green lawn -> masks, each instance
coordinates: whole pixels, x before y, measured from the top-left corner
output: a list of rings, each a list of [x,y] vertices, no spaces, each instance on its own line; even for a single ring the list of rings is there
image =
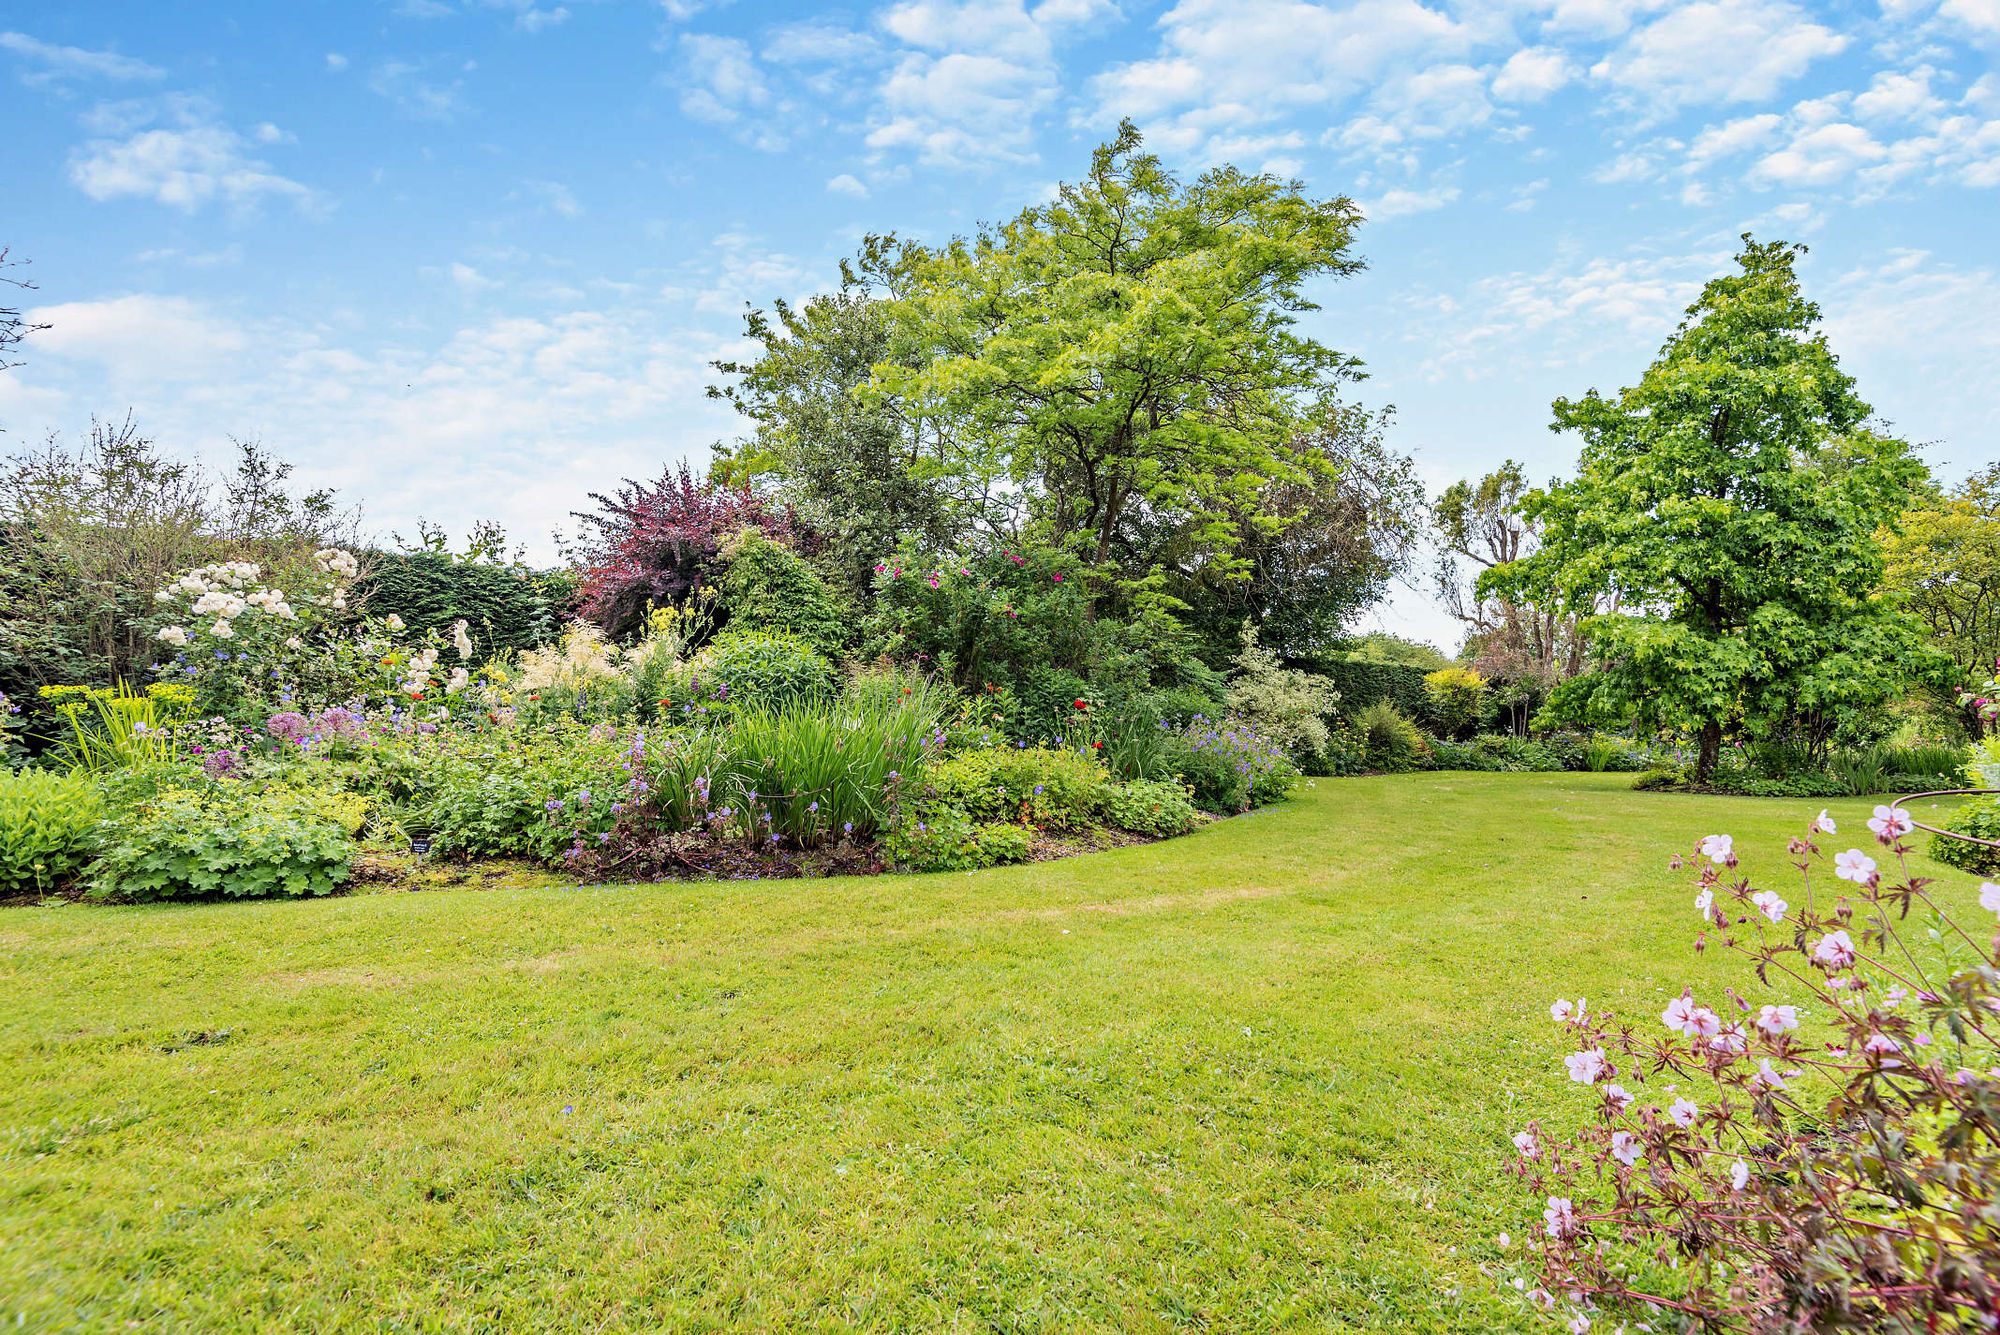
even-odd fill
[[[1705,831],[1730,831],[1750,868],[1788,889],[1782,843],[1821,803],[1631,794],[1625,775],[1433,775],[1321,782],[1298,800],[1159,845],[967,876],[368,895],[309,903],[0,911],[0,1319],[32,1329],[470,1329],[777,1328],[1502,1330],[1522,1327],[1476,1266],[1539,1214],[1502,1171],[1509,1134],[1530,1116],[1573,1109],[1545,1008],[1558,993],[1645,1012],[1722,965],[1690,954],[1691,893],[1664,861]],[[1871,803],[1832,803],[1852,834]]]

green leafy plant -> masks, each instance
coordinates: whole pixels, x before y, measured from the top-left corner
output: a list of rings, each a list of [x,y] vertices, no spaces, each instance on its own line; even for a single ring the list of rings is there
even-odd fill
[[[1487,680],[1477,671],[1465,667],[1449,666],[1429,673],[1423,678],[1427,713],[1440,735],[1455,739],[1471,734],[1479,726],[1488,690]]]
[[[1414,723],[1386,701],[1378,701],[1360,712],[1353,721],[1368,768],[1387,772],[1401,772],[1417,767],[1425,749],[1423,738]]]
[[[725,632],[694,660],[693,675],[709,679],[708,693],[730,709],[753,708],[773,711],[825,703],[835,696],[838,678],[832,664],[806,641],[793,636],[755,631]]]
[[[1038,748],[997,748],[955,756],[936,767],[927,786],[928,797],[939,807],[959,809],[978,821],[1007,821],[1060,828],[1086,828],[1099,823],[1111,784],[1106,769],[1077,752]]]
[[[1935,860],[1980,875],[1989,876],[2000,875],[2000,850],[1944,836],[1933,835],[1927,852]],[[1973,839],[2000,841],[2000,798],[1987,797],[1969,800],[1962,804],[1942,824],[1942,828]]]
[[[103,805],[97,782],[85,772],[0,771],[0,895],[53,889],[71,879],[89,858],[93,831]]]
[[[1202,819],[1185,788],[1177,783],[1159,780],[1139,780],[1112,786],[1105,796],[1104,823],[1116,828],[1163,838],[1182,834],[1196,827]]]
[[[111,688],[63,686],[43,687],[40,693],[69,724],[69,733],[55,747],[55,758],[69,769],[98,772],[171,761],[179,754],[175,726],[185,718],[193,694],[185,687],[171,683],[158,683],[136,692],[121,684]]]
[[[918,872],[966,871],[1026,860],[1031,846],[1031,833],[1021,825],[1005,822],[975,823],[964,811],[946,806],[929,809],[920,816],[898,824],[885,840],[885,849],[892,862]]]
[[[156,799],[121,813],[116,821],[107,823],[103,848],[89,875],[93,896],[143,900],[221,897],[317,896],[331,894],[347,881],[356,847],[352,831],[361,821],[356,799],[340,794],[314,794],[282,789],[260,791],[242,783],[223,782],[162,792]]]

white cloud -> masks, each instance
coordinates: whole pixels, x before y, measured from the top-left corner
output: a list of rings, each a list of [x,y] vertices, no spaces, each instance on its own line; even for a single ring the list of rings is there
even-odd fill
[[[1755,165],[1754,176],[1759,180],[1787,187],[1825,186],[1839,182],[1865,166],[1882,161],[1889,152],[1860,126],[1838,122],[1817,126],[1797,135],[1786,147],[1764,157]]]
[[[825,188],[830,193],[848,196],[853,198],[864,199],[869,195],[868,187],[856,177],[850,174],[842,173],[828,180]]]
[[[565,218],[576,218],[583,215],[584,210],[571,188],[560,182],[545,180],[529,180],[524,182],[522,188],[525,193],[547,211]]]
[[[1591,69],[1592,77],[1613,86],[1634,103],[1663,112],[1685,106],[1760,100],[1772,96],[1784,84],[1802,74],[1813,61],[1845,50],[1849,39],[1813,21],[1786,0],[1701,0],[1676,6],[1635,32]]]
[[[367,82],[370,90],[385,98],[407,114],[420,119],[448,121],[463,110],[461,80],[439,81],[430,76],[423,65],[399,59],[389,59],[377,65]]]
[[[91,362],[116,369],[120,377],[143,382],[199,378],[214,371],[216,361],[243,350],[246,340],[235,324],[210,313],[185,298],[135,294],[120,297],[43,306],[27,314],[32,322],[50,326],[35,336],[36,354]]]
[[[245,137],[215,119],[212,110],[196,99],[170,98],[152,108],[131,104],[98,107],[94,123],[124,136],[89,140],[71,159],[69,179],[91,199],[102,201],[125,197],[147,198],[190,213],[216,201],[247,209],[267,197],[286,198],[303,207],[314,205],[315,197],[307,187],[276,172],[268,163],[252,155]],[[284,140],[284,133],[271,126],[257,137],[266,144]]]
[[[1982,34],[2000,34],[2000,0],[1944,0],[1939,9],[1940,16],[1957,22]]]
[[[1126,115],[1139,119],[1162,149],[1199,158],[1214,158],[1208,142],[1219,133],[1244,131],[1308,109],[1322,115],[1400,72],[1408,80],[1426,67],[1451,66],[1475,47],[1479,34],[1473,26],[1411,0],[1360,0],[1334,7],[1294,0],[1180,0],[1159,21],[1162,35],[1157,55],[1110,68],[1090,83],[1100,122]]]
[[[1875,76],[1869,88],[1852,99],[1855,115],[1865,120],[1909,120],[1921,118],[1942,110],[1943,104],[1931,91],[1930,82],[1934,72],[1926,66],[1907,73],[1884,71]]]
[[[1703,166],[1718,159],[1731,156],[1766,145],[1774,138],[1784,121],[1783,117],[1774,113],[1763,113],[1733,120],[1717,126],[1708,127],[1696,135],[1687,152],[1688,161],[1695,166]]]
[[[1566,85],[1574,75],[1574,68],[1567,54],[1559,48],[1543,46],[1522,49],[1511,55],[1493,79],[1492,92],[1495,97],[1508,102],[1533,102],[1541,100]]]
[[[1441,209],[1460,198],[1460,189],[1455,186],[1419,190],[1403,188],[1391,189],[1372,199],[1361,201],[1360,206],[1366,218],[1374,222]]]
[[[705,122],[734,128],[749,144],[766,152],[785,148],[786,140],[773,111],[780,109],[780,102],[747,43],[738,38],[708,34],[684,34],[680,39],[680,106],[685,115]]]
[[[336,73],[345,71],[349,66],[350,62],[348,57],[338,52],[328,52],[325,57],[325,65],[328,70]]]
[[[110,52],[47,43],[20,32],[0,32],[0,49],[20,57],[26,66],[20,74],[22,82],[31,86],[42,86],[66,80],[98,80],[121,81],[149,80],[163,77],[163,70],[144,61]]]

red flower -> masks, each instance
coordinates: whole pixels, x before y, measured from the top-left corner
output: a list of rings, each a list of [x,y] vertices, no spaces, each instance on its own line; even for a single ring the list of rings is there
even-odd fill
[[[1078,710],[1087,710],[1088,706],[1086,700],[1079,698],[1074,701],[1074,708]]]

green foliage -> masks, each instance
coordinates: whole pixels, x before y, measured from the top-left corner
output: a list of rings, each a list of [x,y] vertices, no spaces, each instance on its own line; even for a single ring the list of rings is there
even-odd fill
[[[1928,853],[1935,860],[1981,876],[2000,876],[2000,849],[1933,834]],[[1940,828],[1977,839],[2000,842],[2000,799],[1986,797],[1967,800],[1943,823]]]
[[[1422,716],[1428,701],[1424,680],[1429,670],[1421,667],[1347,658],[1335,658],[1312,663],[1314,671],[1328,679],[1338,694],[1340,711],[1351,720],[1377,702],[1387,702],[1406,717],[1417,718]]]
[[[1370,769],[1393,773],[1417,768],[1425,753],[1425,743],[1416,725],[1386,700],[1379,700],[1354,716],[1353,725],[1360,742],[1365,762]]]
[[[1111,785],[1106,769],[1077,752],[1037,748],[1000,748],[968,752],[945,761],[932,770],[927,787],[927,802],[959,809],[977,821],[1005,821],[1062,829],[1088,828],[1100,822]]]
[[[1684,787],[1689,782],[1692,772],[1688,767],[1676,765],[1657,765],[1640,772],[1634,779],[1631,786],[1634,791],[1663,791]]]
[[[1482,719],[1488,687],[1486,680],[1477,671],[1452,665],[1426,674],[1424,681],[1428,717],[1440,734],[1450,738],[1463,737],[1475,731]]]
[[[1116,828],[1163,838],[1182,834],[1198,826],[1201,818],[1186,789],[1177,783],[1161,780],[1139,780],[1111,786],[1106,796],[1103,813],[1104,822]]]
[[[1240,650],[1235,660],[1237,674],[1228,687],[1227,698],[1230,711],[1245,720],[1285,750],[1295,763],[1310,769],[1326,750],[1331,736],[1325,719],[1339,707],[1339,694],[1326,677],[1281,667],[1275,654],[1259,645],[1257,629],[1247,623],[1242,629]]]
[[[890,831],[883,846],[892,863],[919,872],[960,872],[1027,860],[1031,848],[1031,831],[1023,825],[1005,822],[975,823],[966,813],[952,806],[928,807],[920,817],[901,822]]]
[[[1926,487],[1893,527],[1883,531],[1886,586],[1901,597],[1907,610],[1927,632],[1930,643],[1953,658],[1960,684],[1985,680],[2000,659],[2000,464],[1988,464],[1949,492]],[[1936,696],[1967,724],[1974,720],[1957,706],[1956,690],[1940,690]]]
[[[566,571],[539,572],[495,559],[468,559],[428,547],[417,551],[372,553],[357,591],[359,601],[375,614],[397,613],[418,636],[433,630],[447,633],[458,620],[464,620],[481,659],[554,642],[572,615],[575,596],[572,579]]]
[[[693,673],[720,687],[720,698],[732,709],[750,708],[775,711],[826,703],[835,695],[839,679],[832,664],[805,641],[786,635],[756,631],[726,632],[718,637],[694,660]]]
[[[1085,561],[1091,596],[1130,608],[1161,588],[1170,552],[1183,568],[1242,569],[1241,538],[1246,526],[1275,533],[1286,519],[1265,506],[1273,482],[1305,483],[1325,459],[1294,444],[1324,418],[1334,388],[1353,373],[1353,362],[1296,331],[1307,284],[1359,268],[1349,246],[1361,215],[1350,199],[1309,200],[1295,183],[1219,167],[1183,184],[1142,148],[1130,122],[1094,153],[1088,176],[1004,225],[936,248],[873,238],[861,266],[890,293],[890,350],[876,365],[869,401],[893,406],[905,421],[946,423],[925,466],[962,480],[961,493],[998,496],[1019,490],[1058,546]]]
[[[576,725],[535,733],[500,731],[480,735],[457,746],[439,746],[419,755],[423,778],[404,823],[415,833],[430,833],[435,853],[468,856],[522,855],[553,863],[571,843],[576,829],[575,808],[586,792],[593,813],[588,828],[592,834],[610,826],[610,802],[626,779],[618,764],[619,744]],[[552,813],[549,803],[564,804]]]
[[[1466,770],[1492,772],[1557,772],[1573,768],[1556,749],[1539,740],[1506,734],[1487,734],[1462,742],[1443,738],[1435,739],[1430,745],[1432,767],[1441,770]]]
[[[1429,672],[1452,665],[1449,657],[1432,644],[1384,632],[1372,632],[1355,638],[1349,642],[1340,656],[1351,661],[1413,667]]]
[[[775,712],[737,712],[726,743],[733,758],[728,783],[717,791],[764,826],[762,833],[774,833],[804,848],[848,837],[869,838],[890,822],[900,796],[923,783],[929,761],[928,742],[938,725],[938,701],[933,693],[907,696],[850,696],[838,702]]]
[[[223,782],[169,790],[105,823],[102,851],[90,874],[92,896],[142,900],[225,897],[319,896],[333,893],[347,881],[356,848],[352,829],[360,822],[355,800],[340,794],[308,793],[281,789],[261,791],[242,783]]]
[[[727,563],[720,580],[721,609],[730,631],[763,631],[791,636],[831,659],[852,639],[852,621],[835,592],[800,554],[755,530],[747,528],[723,545],[722,556]]]
[[[1738,723],[1757,738],[1791,732],[1823,747],[1846,715],[1875,708],[1915,677],[1934,675],[1939,657],[1923,646],[1912,623],[1878,593],[1884,567],[1876,530],[1891,522],[1924,471],[1904,443],[1868,431],[1869,410],[1818,331],[1819,310],[1801,296],[1794,271],[1797,247],[1745,240],[1738,272],[1710,282],[1639,384],[1608,400],[1595,392],[1554,403],[1555,428],[1580,432],[1584,442],[1578,477],[1523,499],[1522,512],[1543,526],[1541,548],[1480,577],[1481,594],[1585,610],[1615,594],[1620,608],[1587,617],[1582,624],[1597,670],[1555,687],[1544,712],[1552,718],[1698,733],[1702,779],[1714,771],[1724,730]]]
[[[96,773],[174,761],[179,753],[175,727],[186,719],[193,698],[190,689],[177,683],[156,683],[137,693],[122,685],[112,688],[54,686],[42,688],[41,695],[67,724],[69,731],[54,750],[55,759],[69,769]]]
[[[71,880],[89,859],[94,828],[103,805],[97,782],[89,774],[32,770],[0,771],[0,896],[53,889]]]
[[[1264,804],[1287,799],[1301,776],[1298,768],[1276,744],[1242,720],[1226,718],[1217,721],[1197,716],[1175,734],[1167,764],[1188,786],[1198,807],[1217,814],[1236,814]]]

